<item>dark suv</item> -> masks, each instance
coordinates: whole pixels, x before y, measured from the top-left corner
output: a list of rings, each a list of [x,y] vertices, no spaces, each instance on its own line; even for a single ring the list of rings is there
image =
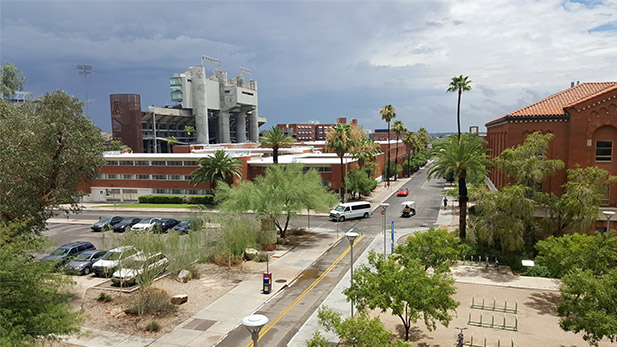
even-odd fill
[[[96,250],[95,246],[89,242],[85,242],[79,241],[77,242],[70,243],[63,245],[54,251],[48,256],[41,259],[44,261],[55,261],[61,264],[68,262],[69,258],[73,257],[86,250]]]
[[[99,219],[99,221],[98,221],[91,226],[92,231],[99,232],[101,231],[112,230],[114,225],[122,221],[124,217],[118,216],[107,216],[109,217],[104,217]]]

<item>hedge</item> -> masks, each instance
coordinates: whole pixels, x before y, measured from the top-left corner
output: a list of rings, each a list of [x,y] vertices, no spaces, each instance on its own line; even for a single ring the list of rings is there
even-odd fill
[[[164,204],[180,204],[184,203],[191,204],[201,204],[210,205],[214,204],[214,197],[210,195],[197,195],[193,196],[171,195],[144,195],[139,197],[139,203]]]

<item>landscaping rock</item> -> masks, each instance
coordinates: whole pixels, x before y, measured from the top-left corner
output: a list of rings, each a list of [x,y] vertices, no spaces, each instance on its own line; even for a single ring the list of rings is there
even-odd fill
[[[120,318],[121,317],[126,316],[126,314],[123,309],[119,308],[115,308],[110,311],[110,315],[116,318]]]
[[[171,297],[171,303],[175,305],[180,305],[188,301],[188,295],[184,294],[179,294],[181,295],[175,295]]]
[[[181,270],[176,279],[178,281],[183,283],[187,283],[191,278],[192,276],[189,270]]]
[[[250,260],[252,260],[258,256],[259,252],[259,251],[253,248],[246,248],[244,254],[245,259]]]

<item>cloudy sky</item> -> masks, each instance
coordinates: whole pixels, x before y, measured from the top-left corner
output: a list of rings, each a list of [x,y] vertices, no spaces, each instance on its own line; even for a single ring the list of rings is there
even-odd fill
[[[37,96],[60,88],[84,101],[87,88],[92,119],[104,131],[110,131],[109,93],[141,93],[142,107],[170,105],[169,76],[201,63],[201,55],[219,58],[229,77],[240,74],[240,67],[249,68],[258,84],[260,116],[268,117],[267,127],[279,123],[307,122],[313,120],[331,124],[338,117],[357,118],[365,129],[385,128],[377,110],[385,104],[397,106],[397,116],[411,131],[423,126],[431,132],[456,132],[456,94],[445,92],[452,77],[461,74],[470,76],[473,90],[464,93],[461,108],[462,130],[477,124],[483,132],[485,123],[569,87],[571,82],[617,81],[617,1],[503,0],[360,1],[21,1],[1,0],[0,5],[0,63],[14,63],[27,77],[25,89]],[[74,64],[93,64],[93,74],[86,79],[78,74]],[[213,66],[207,65],[209,75]]]

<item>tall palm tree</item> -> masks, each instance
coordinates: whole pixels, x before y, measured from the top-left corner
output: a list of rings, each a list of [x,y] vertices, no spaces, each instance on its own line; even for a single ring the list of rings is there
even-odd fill
[[[459,139],[453,135],[448,138],[444,141],[436,145],[435,152],[435,162],[428,172],[428,177],[439,177],[443,178],[452,175],[458,179],[460,209],[459,214],[460,237],[462,240],[466,238],[466,222],[468,197],[467,192],[466,181],[467,175],[477,175],[484,174],[489,163],[484,144],[486,142],[477,135],[467,133]]]
[[[410,169],[411,156],[415,151],[418,147],[417,146],[418,139],[416,135],[413,131],[409,131],[404,134],[402,138],[403,143],[406,145],[407,153],[407,166],[408,176],[412,175],[411,174]]]
[[[426,147],[429,143],[429,135],[428,131],[424,128],[420,128],[417,132],[417,138],[423,149],[427,148]]]
[[[402,121],[398,120],[397,120],[393,122],[391,130],[395,132],[397,135],[397,141],[401,139],[401,135],[400,134],[406,130],[405,126]],[[395,166],[399,165],[398,164],[398,143],[396,147],[395,162]],[[395,175],[395,180],[397,180],[397,178]]]
[[[213,193],[219,180],[228,184],[232,184],[235,177],[241,178],[242,177],[240,169],[241,161],[237,158],[231,157],[223,150],[217,150],[213,156],[203,158],[199,160],[200,167],[191,174],[192,177],[190,182],[195,185],[206,182],[210,183],[210,187]]]
[[[388,166],[390,165],[390,121],[396,117],[396,108],[389,103],[380,109],[380,115],[382,116],[382,120],[386,120],[388,127],[388,150],[386,164],[386,182],[390,183],[389,182],[389,175],[390,171]]]
[[[457,116],[458,138],[460,139],[461,135],[460,122],[460,108],[461,96],[463,91],[469,91],[472,89],[470,84],[472,80],[468,80],[468,76],[459,75],[461,76],[456,76],[451,79],[447,92],[458,92]]]
[[[273,150],[273,163],[278,165],[278,152],[279,148],[283,148],[290,147],[292,143],[296,141],[295,139],[289,136],[285,135],[279,127],[274,126],[269,130],[265,130],[263,133],[263,137],[259,138],[261,145],[265,147],[271,147]]]
[[[341,187],[340,191],[341,201],[344,201],[345,192],[344,171],[344,164],[343,159],[345,154],[350,152],[354,149],[356,145],[352,136],[352,126],[349,124],[336,124],[336,125],[328,129],[326,135],[326,150],[334,152],[340,158],[341,166]]]

